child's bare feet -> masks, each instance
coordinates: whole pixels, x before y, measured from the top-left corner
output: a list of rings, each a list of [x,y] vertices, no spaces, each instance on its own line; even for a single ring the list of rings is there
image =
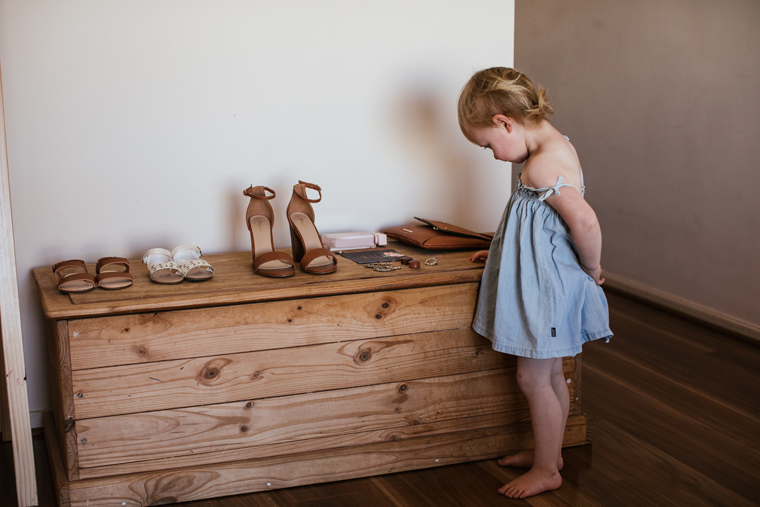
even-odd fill
[[[562,485],[562,478],[558,472],[544,472],[539,470],[531,469],[526,473],[503,486],[499,488],[498,492],[510,498],[524,498],[536,495],[546,491],[557,489]]]
[[[498,461],[498,465],[505,467],[528,468],[532,467],[534,462],[534,451],[530,449],[506,456]],[[562,457],[559,457],[557,465],[557,469],[560,470],[563,468],[563,461]]]

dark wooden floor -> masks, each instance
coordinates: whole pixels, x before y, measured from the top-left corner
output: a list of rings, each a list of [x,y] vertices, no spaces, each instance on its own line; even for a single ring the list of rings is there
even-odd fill
[[[525,500],[510,500],[496,494],[497,488],[522,472],[498,467],[493,460],[390,475],[183,504],[188,507],[296,506],[300,507],[387,506],[636,506],[741,506],[760,505],[760,347],[614,294],[608,294],[611,310],[611,326],[616,335],[610,343],[596,342],[584,346],[582,384],[584,409],[593,419],[593,445],[565,450],[564,485],[558,490]],[[55,505],[52,483],[41,435],[34,439],[41,507]],[[3,444],[0,459],[0,507],[16,506],[10,445]]]

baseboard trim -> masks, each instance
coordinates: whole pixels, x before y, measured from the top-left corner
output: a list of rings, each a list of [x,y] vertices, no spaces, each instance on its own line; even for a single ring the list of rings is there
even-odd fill
[[[627,277],[605,271],[603,275],[606,280],[603,287],[608,290],[626,295],[682,315],[710,326],[716,328],[760,342],[760,325],[755,324],[732,316],[686,299],[673,295]]]
[[[30,412],[30,421],[32,429],[37,429],[43,427],[43,415],[44,411],[40,410],[34,410]]]

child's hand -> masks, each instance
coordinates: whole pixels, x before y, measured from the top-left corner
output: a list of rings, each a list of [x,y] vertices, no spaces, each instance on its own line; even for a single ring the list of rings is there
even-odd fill
[[[601,285],[604,283],[605,279],[601,277],[602,269],[600,264],[596,269],[590,269],[585,266],[581,265],[583,271],[587,273],[594,281],[597,285]]]
[[[485,261],[487,259],[488,255],[488,250],[483,250],[475,253],[470,259],[471,262]]]

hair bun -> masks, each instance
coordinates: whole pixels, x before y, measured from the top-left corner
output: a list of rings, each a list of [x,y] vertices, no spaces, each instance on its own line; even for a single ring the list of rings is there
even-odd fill
[[[553,114],[554,111],[552,106],[550,105],[546,96],[546,92],[540,85],[536,94],[537,98],[535,106],[533,109],[534,115],[539,116],[543,119],[547,115]]]

